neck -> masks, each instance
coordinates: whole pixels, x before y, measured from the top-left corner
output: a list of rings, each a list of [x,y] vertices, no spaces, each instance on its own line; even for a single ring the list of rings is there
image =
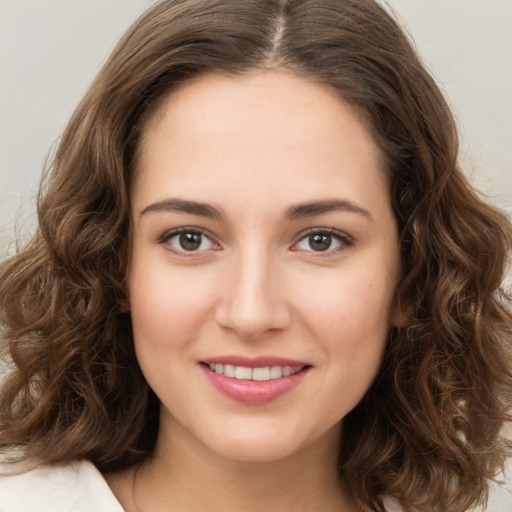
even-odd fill
[[[133,500],[139,512],[172,510],[178,512],[191,512],[208,510],[214,512],[277,510],[281,512],[296,512],[299,503],[301,511],[323,511],[351,512],[355,509],[340,481],[337,469],[339,449],[339,427],[329,432],[297,453],[276,460],[255,462],[229,459],[211,451],[176,424],[171,428],[161,429],[154,457],[140,466],[133,481]]]

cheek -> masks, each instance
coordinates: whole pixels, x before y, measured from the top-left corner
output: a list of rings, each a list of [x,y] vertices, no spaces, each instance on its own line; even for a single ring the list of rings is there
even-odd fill
[[[174,392],[186,378],[186,372],[191,365],[194,342],[201,337],[200,331],[204,326],[210,310],[208,281],[198,282],[191,281],[190,276],[179,272],[170,272],[167,265],[135,265],[129,275],[130,307],[136,356],[143,373],[149,385],[169,407],[176,407],[181,395]]]
[[[325,366],[328,370],[325,376],[326,389],[331,389],[334,397],[341,393],[353,397],[353,407],[364,394],[375,376],[379,368],[391,325],[391,316],[393,300],[393,288],[388,277],[384,279],[378,276],[367,276],[363,273],[351,274],[347,273],[342,279],[326,282],[316,294],[309,293],[300,299],[306,306],[303,310],[303,316],[310,332],[313,333],[317,344],[321,347]]]
[[[329,304],[327,313],[318,313],[319,317],[329,315],[331,321],[322,320],[325,326],[320,336],[324,347],[327,371],[324,376],[323,388],[325,392],[326,403],[331,404],[327,414],[330,422],[335,422],[347,415],[363,398],[374,380],[380,368],[390,329],[390,292],[384,287],[369,283],[364,287],[347,287],[346,291],[337,294],[338,300]]]
[[[388,277],[365,276],[364,273],[352,274],[348,272],[341,277],[327,280],[320,286],[305,286],[301,291],[301,296],[297,303],[305,304],[303,310],[305,315],[316,329],[324,330],[330,333],[327,338],[336,337],[349,343],[353,341],[363,342],[381,338],[388,332],[391,322],[392,307],[394,300],[394,290]]]
[[[135,342],[137,349],[144,345],[163,349],[186,345],[197,333],[210,313],[212,291],[208,280],[191,279],[190,273],[174,272],[164,269],[160,272],[155,268],[135,266],[129,274],[130,306]]]

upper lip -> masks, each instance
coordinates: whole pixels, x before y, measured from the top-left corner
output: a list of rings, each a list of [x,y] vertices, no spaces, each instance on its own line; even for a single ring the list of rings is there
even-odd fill
[[[229,364],[234,366],[238,366],[252,368],[257,368],[277,366],[288,366],[292,367],[309,366],[307,362],[286,358],[271,356],[262,356],[252,357],[233,355],[227,355],[223,356],[213,357],[200,360],[202,363],[211,364]]]

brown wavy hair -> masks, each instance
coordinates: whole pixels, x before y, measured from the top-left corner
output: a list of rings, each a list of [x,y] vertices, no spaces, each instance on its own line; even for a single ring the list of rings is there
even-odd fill
[[[130,318],[127,312],[125,275],[129,254],[130,188],[140,135],[147,120],[170,91],[207,71],[236,76],[252,70],[280,67],[336,90],[342,99],[352,105],[373,135],[390,181],[393,206],[401,234],[402,279],[396,293],[407,319],[403,327],[391,331],[380,373],[361,403],[344,420],[340,472],[355,496],[375,512],[383,511],[382,496],[395,496],[407,510],[462,512],[486,499],[489,479],[498,475],[510,447],[501,430],[510,419],[512,317],[509,298],[501,287],[512,242],[512,227],[503,214],[477,197],[457,166],[458,139],[454,122],[445,100],[394,18],[373,0],[167,0],[152,6],[125,34],[91,86],[66,128],[52,165],[42,183],[38,204],[39,226],[30,244],[0,265],[0,300],[1,348],[8,367],[0,390],[0,449],[10,460],[51,464],[87,457],[103,472],[125,468],[151,455],[158,434],[159,402],[144,379],[135,358]]]

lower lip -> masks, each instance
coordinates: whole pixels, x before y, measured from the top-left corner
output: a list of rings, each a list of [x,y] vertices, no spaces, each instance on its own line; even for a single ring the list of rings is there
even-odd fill
[[[259,405],[271,402],[290,391],[298,385],[309,371],[309,367],[293,375],[265,381],[241,380],[218,374],[210,370],[208,367],[201,365],[202,369],[212,385],[220,392],[224,395],[239,402],[250,405]]]

